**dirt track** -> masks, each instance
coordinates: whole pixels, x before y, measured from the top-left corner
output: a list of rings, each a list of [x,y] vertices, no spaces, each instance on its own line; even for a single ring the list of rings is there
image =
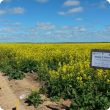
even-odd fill
[[[29,106],[28,107],[28,103],[26,103],[26,98],[28,98],[28,96],[31,92],[30,88],[31,89],[34,89],[35,87],[40,88],[42,84],[37,82],[36,80],[37,76],[37,73],[32,74],[30,73],[24,73],[26,77],[22,80],[17,80],[13,79],[9,81],[9,76],[3,76],[1,75],[5,74],[0,71],[0,107],[4,110],[16,110],[16,108],[18,101],[19,97],[23,94],[25,94],[25,97],[24,98],[20,100],[19,105],[17,110],[65,110],[70,106],[71,102],[72,101],[68,100],[64,101],[65,100],[61,99],[60,102],[50,102],[50,99],[45,97],[43,94],[40,94],[41,98],[44,102],[43,104],[39,104],[38,108],[34,108],[34,106],[33,105]],[[4,88],[3,89],[3,93],[2,90],[2,82],[5,77],[6,77],[6,79],[3,84]]]
[[[18,101],[19,96],[18,98],[13,92],[9,86],[9,83],[8,85],[7,79],[6,79],[3,84],[4,86],[3,91],[3,93],[1,88],[0,90],[0,107],[4,110],[17,110],[14,108],[16,108]],[[27,110],[25,108],[21,103],[20,101],[18,108],[18,110]],[[0,85],[1,83],[0,88],[2,87],[1,84],[2,86],[2,81],[4,77],[1,75],[1,71],[0,74]]]

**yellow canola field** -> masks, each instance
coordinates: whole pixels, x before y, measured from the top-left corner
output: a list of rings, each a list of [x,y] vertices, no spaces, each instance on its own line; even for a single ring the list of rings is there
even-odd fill
[[[48,71],[47,64],[43,61],[46,60],[46,61],[50,60],[52,64],[53,62],[54,64],[53,59],[54,57],[57,62],[58,62],[59,68],[58,67],[57,71],[53,70],[49,70],[50,77],[51,81],[53,78],[60,76],[58,75],[61,74],[63,79],[68,78],[69,80],[73,80],[70,78],[74,75],[76,75],[76,78],[80,85],[85,85],[85,83],[83,83],[83,79],[90,80],[91,78],[90,74],[89,76],[89,71],[94,69],[92,68],[90,68],[90,63],[91,49],[110,49],[110,44],[108,43],[89,43],[71,44],[64,43],[60,44],[54,44],[48,43],[44,44],[40,43],[0,43],[0,54],[1,61],[2,63],[3,59],[6,55],[3,55],[3,52],[10,50],[12,50],[12,53],[16,53],[16,55],[15,59],[19,65],[20,59],[24,59],[33,58],[33,60],[38,61],[41,63],[43,70],[45,67],[45,71]],[[103,70],[101,69],[97,69],[97,74],[94,76],[97,78],[103,79],[101,73],[102,75]],[[106,70],[107,75],[104,76],[104,77],[106,80],[108,84],[110,81],[109,79],[106,79],[110,72],[109,70]],[[61,66],[61,62],[63,62],[63,67]],[[68,62],[68,64],[64,63],[67,62]],[[3,57],[2,59],[1,57],[2,55]],[[77,76],[76,74],[77,72]]]

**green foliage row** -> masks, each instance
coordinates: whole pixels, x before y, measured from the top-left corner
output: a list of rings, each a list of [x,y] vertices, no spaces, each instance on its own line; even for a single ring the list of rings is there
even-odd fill
[[[36,66],[37,64],[38,66],[38,62],[36,61],[30,60],[32,59],[29,59],[21,61],[19,65],[21,65],[19,67],[21,71],[25,72],[28,73],[26,72],[33,73],[38,71],[38,70]]]
[[[3,71],[1,72],[6,73],[2,76],[7,76],[8,75],[9,76],[9,80],[13,79],[22,80],[24,77],[25,79],[25,76],[23,72],[19,72],[19,70],[14,69],[10,68],[6,68],[1,70]]]
[[[40,89],[39,93],[47,93],[49,97],[52,97],[51,101],[55,101],[56,102],[60,101],[60,99],[61,97],[65,99],[75,99],[72,103],[70,107],[70,110],[78,110],[76,109],[85,110],[103,110],[107,109],[110,105],[110,92],[106,93],[107,90],[110,90],[110,88],[107,84],[100,81],[99,80],[95,81],[95,85],[91,84],[91,82],[89,82],[88,81],[87,86],[83,87],[84,86],[80,87],[76,82],[76,78],[74,77],[71,78],[74,80],[70,81],[67,77],[64,81],[60,75],[58,79],[53,79],[51,82],[49,72],[45,72],[45,70],[40,70],[38,79],[42,81],[42,80],[46,80],[47,82],[44,84],[48,87],[43,88],[45,87],[40,88]],[[25,75],[22,73],[24,72],[28,72],[33,73],[39,70],[38,69],[36,66],[37,65],[38,65],[40,69],[40,62],[35,61],[31,59],[23,59],[17,66],[17,61],[15,61],[16,54],[11,52],[11,50],[9,50],[9,51],[1,53],[0,54],[1,54],[0,61],[1,59],[0,66],[0,67],[5,74],[3,75],[9,75],[9,80],[16,78],[17,80],[25,78]],[[30,104],[34,104],[35,107],[38,107],[38,104],[43,103],[39,94],[38,93],[34,92],[32,92],[31,95],[28,96],[28,102],[29,100]],[[48,66],[49,71],[51,69],[57,71],[59,61],[54,57],[53,58],[53,62],[49,61],[51,60],[46,61]],[[62,62],[62,58],[60,59],[62,65],[64,61],[68,65],[69,63],[70,62],[66,60],[66,57],[64,57]],[[94,71],[90,72],[91,77],[93,78],[93,72]],[[48,90],[48,92],[45,91]],[[77,70],[76,73],[78,72]],[[72,87],[69,86],[71,85]],[[5,54],[5,58],[4,56]],[[21,71],[23,72],[20,72]]]
[[[91,82],[88,82],[87,86],[85,87],[81,87],[76,83],[76,79],[75,77],[71,78],[74,80],[71,81],[70,82],[68,78],[64,79],[66,80],[62,79],[59,75],[59,78],[57,79],[53,79],[51,83],[50,79],[45,85],[49,86],[48,87],[47,89],[49,90],[48,95],[49,93],[49,97],[53,97],[51,101],[55,101],[54,102],[61,100],[59,98],[61,97],[65,99],[75,99],[71,105],[70,108],[70,110],[79,110],[77,109],[86,110],[95,110],[93,109],[100,110],[106,110],[108,107],[109,109],[110,103],[109,104],[110,100],[110,92],[106,93],[108,92],[105,91],[110,90],[109,83],[107,86],[107,84],[100,81],[99,80],[95,81],[95,88]],[[93,74],[94,70],[91,70],[89,76],[90,74],[92,78],[94,78]],[[42,72],[41,70],[42,76],[44,77],[43,75],[46,75],[42,73]],[[72,87],[68,87],[71,85],[72,85]],[[76,72],[78,72],[77,70]],[[94,88],[96,89],[93,89]]]

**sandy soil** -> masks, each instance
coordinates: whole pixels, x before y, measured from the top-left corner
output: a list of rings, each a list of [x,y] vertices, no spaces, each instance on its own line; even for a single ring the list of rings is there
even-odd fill
[[[38,108],[34,108],[34,106],[33,105],[29,106],[28,107],[28,103],[26,103],[26,98],[28,98],[28,96],[31,92],[30,88],[31,89],[35,89],[33,88],[37,87],[37,89],[41,87],[43,83],[44,82],[38,82],[36,79],[38,75],[36,74],[38,73],[31,74],[33,73],[24,73],[26,77],[22,80],[17,80],[13,79],[9,81],[9,79],[8,81],[9,76],[3,76],[1,75],[5,74],[0,71],[0,107],[4,110],[16,110],[16,108],[18,101],[19,97],[23,94],[25,94],[25,97],[24,98],[20,100],[18,108],[18,110],[69,110],[69,108],[73,100],[65,100],[61,99],[60,102],[51,102],[50,99],[45,97],[45,95],[41,94],[40,93],[41,98],[44,102],[43,104],[39,104]],[[6,77],[6,79],[3,84],[3,93],[2,90],[2,82],[5,77]]]

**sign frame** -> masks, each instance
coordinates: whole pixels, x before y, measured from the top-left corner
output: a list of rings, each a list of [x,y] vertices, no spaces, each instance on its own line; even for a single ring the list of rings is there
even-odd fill
[[[92,49],[91,52],[90,65],[91,68],[100,69],[105,69],[110,70],[110,68],[104,67],[92,66],[92,52],[99,52],[106,53],[110,53],[110,50],[98,49]]]

